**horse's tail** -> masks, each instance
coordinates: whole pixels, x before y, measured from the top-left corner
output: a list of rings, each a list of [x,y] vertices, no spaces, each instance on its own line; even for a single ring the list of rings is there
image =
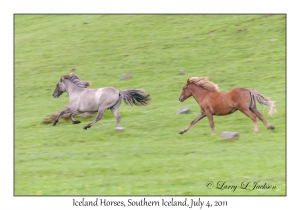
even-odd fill
[[[130,90],[126,90],[120,91],[120,93],[124,101],[127,105],[129,105],[134,106],[132,105],[139,106],[146,106],[150,100],[150,94],[145,93],[144,90],[137,89],[128,89]]]
[[[269,115],[271,115],[275,112],[277,112],[276,108],[275,110],[275,106],[274,104],[275,102],[263,96],[259,93],[258,92],[253,90],[249,90],[250,92],[251,102],[250,107],[253,107],[255,104],[255,100],[256,100],[262,105],[264,105],[268,107],[269,111]]]

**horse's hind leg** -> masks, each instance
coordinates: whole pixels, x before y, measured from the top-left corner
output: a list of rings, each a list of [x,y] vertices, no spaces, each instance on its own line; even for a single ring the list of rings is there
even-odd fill
[[[111,111],[115,117],[116,119],[116,128],[119,127],[120,122],[121,118],[121,117],[118,110],[122,100],[121,97],[117,104],[110,108],[111,110]]]
[[[81,122],[79,120],[75,120],[74,117],[75,113],[71,113],[70,117],[72,121],[73,124],[78,124]]]
[[[262,121],[266,128],[271,130],[275,129],[275,127],[271,125],[270,126],[264,118],[263,115],[259,112],[258,111],[256,108],[256,105],[253,105],[255,106],[248,108]]]
[[[252,120],[254,124],[254,133],[257,133],[258,131],[258,127],[256,117],[256,115],[251,111],[247,108],[248,109],[238,109],[242,112]]]
[[[85,129],[86,131],[86,129],[91,127],[92,126],[98,121],[101,119],[104,112],[107,108],[107,107],[104,109],[100,109],[99,108],[98,113],[96,117],[92,122],[82,128]]]

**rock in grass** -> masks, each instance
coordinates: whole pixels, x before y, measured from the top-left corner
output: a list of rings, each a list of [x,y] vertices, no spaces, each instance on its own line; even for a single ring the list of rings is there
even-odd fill
[[[239,137],[239,133],[237,132],[232,132],[224,131],[226,132],[222,132],[220,136],[222,140],[223,139],[231,139],[238,138]]]
[[[186,107],[184,107],[180,108],[177,112],[177,114],[186,114],[190,112],[190,109]]]
[[[185,70],[181,70],[180,69],[179,74],[184,75],[185,74]]]
[[[132,78],[132,75],[130,74],[122,74],[121,78],[119,79],[122,80],[126,80],[124,79]]]

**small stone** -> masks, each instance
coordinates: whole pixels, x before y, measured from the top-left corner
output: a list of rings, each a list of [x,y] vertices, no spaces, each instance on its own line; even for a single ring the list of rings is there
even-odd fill
[[[184,70],[180,70],[179,73],[180,74],[182,75],[186,73],[185,72]]]
[[[120,79],[120,80],[129,79],[127,78],[132,78],[132,75],[130,74],[122,74],[121,78]]]
[[[237,132],[232,132],[224,131],[226,132],[222,132],[220,136],[222,140],[223,139],[231,139],[238,138],[239,137],[239,133]]]
[[[180,108],[177,112],[177,114],[186,114],[190,112],[190,109],[186,107],[184,107]]]

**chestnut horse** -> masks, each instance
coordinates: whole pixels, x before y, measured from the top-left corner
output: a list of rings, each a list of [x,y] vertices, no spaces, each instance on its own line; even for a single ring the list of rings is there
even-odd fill
[[[258,127],[256,119],[257,116],[261,120],[267,129],[273,130],[274,126],[268,124],[261,113],[259,113],[256,107],[256,100],[261,104],[267,106],[269,110],[270,115],[276,111],[274,103],[267,98],[266,98],[256,91],[243,88],[235,88],[226,92],[219,92],[219,89],[217,85],[211,82],[205,77],[200,78],[196,77],[190,77],[187,81],[183,88],[181,95],[179,97],[179,101],[182,102],[191,96],[197,101],[201,109],[201,112],[189,125],[179,132],[180,135],[188,131],[190,127],[207,115],[213,136],[215,133],[214,128],[213,115],[221,116],[231,114],[238,110],[239,110],[251,119],[254,123],[254,133],[258,132]]]

